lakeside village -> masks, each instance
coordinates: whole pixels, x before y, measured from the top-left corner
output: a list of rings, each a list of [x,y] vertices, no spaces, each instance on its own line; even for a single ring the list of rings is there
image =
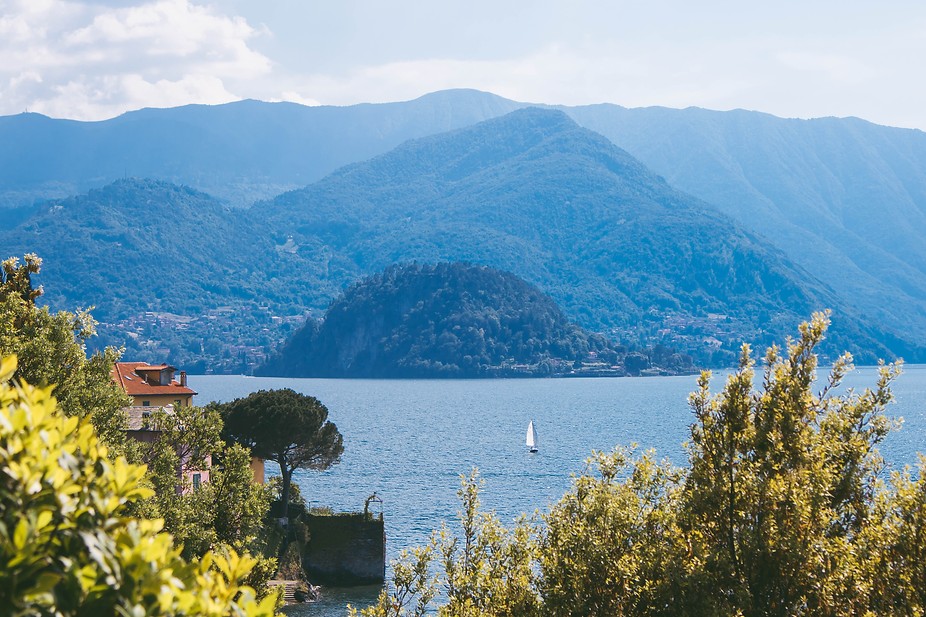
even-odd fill
[[[279,569],[267,583],[269,588],[283,587],[282,597],[287,604],[310,601],[318,598],[319,588],[312,583],[345,586],[383,583],[385,575],[385,530],[381,507],[378,514],[371,509],[382,503],[375,494],[367,499],[362,512],[334,514],[324,510],[307,510],[299,500],[282,509],[279,502],[273,504],[269,516],[294,539],[291,550],[284,548]],[[186,372],[166,364],[153,365],[142,362],[115,362],[112,371],[113,381],[132,402],[124,409],[126,420],[125,429],[128,436],[139,443],[154,444],[162,440],[172,417],[177,417],[181,410],[193,408],[193,398],[197,393],[188,386]],[[212,452],[197,452],[193,449],[178,447],[176,474],[179,480],[178,491],[182,496],[197,491],[210,482],[214,462]],[[252,484],[263,486],[266,482],[265,459],[252,453],[249,465]]]
[[[196,374],[251,374],[302,325],[311,314],[278,315],[268,306],[241,305],[211,308],[195,315],[184,315],[167,312],[149,311],[121,319],[99,322],[96,344],[101,348],[109,345],[126,348],[126,356],[172,357]],[[652,309],[636,327],[612,328],[607,333],[612,340],[626,342],[631,345],[655,344],[643,365],[636,367],[633,373],[648,376],[694,373],[693,358],[704,365],[727,365],[735,362],[736,341],[754,339],[756,334],[747,323],[724,314],[709,313],[701,317]],[[593,354],[579,366],[561,362],[552,364],[549,369],[559,376],[627,376],[627,368],[603,362]],[[498,365],[498,373],[510,376],[539,374],[535,366],[512,364]]]

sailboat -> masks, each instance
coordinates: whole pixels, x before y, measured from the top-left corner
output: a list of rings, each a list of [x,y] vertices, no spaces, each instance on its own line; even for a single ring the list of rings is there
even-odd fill
[[[538,452],[538,438],[537,433],[534,427],[533,421],[531,420],[527,428],[526,439],[526,445],[529,452],[534,453]]]

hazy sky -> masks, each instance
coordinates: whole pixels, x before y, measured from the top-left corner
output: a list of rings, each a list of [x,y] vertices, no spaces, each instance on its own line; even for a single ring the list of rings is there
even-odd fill
[[[476,88],[521,101],[570,104],[610,102],[632,107],[653,105],[756,109],[787,117],[858,116],[883,124],[926,129],[926,1],[894,0],[887,2],[815,0],[764,2],[667,0],[469,1],[413,0],[114,0],[108,1],[0,0],[0,115],[32,110],[59,118],[100,119],[145,106],[165,107],[191,103],[219,103],[245,98],[334,105],[404,100],[444,88]]]

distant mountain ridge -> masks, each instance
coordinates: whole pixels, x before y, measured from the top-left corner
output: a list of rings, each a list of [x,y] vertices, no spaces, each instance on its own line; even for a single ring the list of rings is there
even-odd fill
[[[920,239],[926,234],[926,135],[922,131],[882,127],[856,119],[788,120],[750,111],[715,112],[703,109],[629,108],[604,104],[561,108],[582,126],[600,132],[680,189],[693,194],[771,240],[791,258],[833,288],[857,312],[894,335],[926,345],[926,249]],[[33,114],[0,117],[0,207],[31,205],[37,200],[66,197],[126,177],[154,177],[206,191],[237,207],[313,182],[342,166],[382,154],[404,141],[467,126],[527,106],[490,94],[463,89],[432,93],[410,102],[342,107],[305,107],[294,104],[245,101],[223,105],[141,110],[99,123],[54,120]],[[8,228],[29,214],[20,210],[0,220],[0,229]]]
[[[127,177],[150,177],[195,187],[239,207],[315,181],[342,166],[380,154],[411,138],[438,133],[465,126],[512,111],[522,105],[485,93],[464,90],[440,92],[402,103],[364,104],[347,107],[308,107],[292,103],[270,103],[248,100],[214,106],[194,105],[165,109],[141,109],[99,123],[58,120],[31,113],[0,117],[0,207],[30,205],[37,200],[67,197]]]
[[[352,164],[307,187],[260,202],[248,210],[233,209],[205,194],[157,181],[123,180],[80,197],[43,204],[14,229],[0,233],[0,244],[13,254],[35,250],[48,260],[47,282],[59,307],[98,303],[101,317],[120,323],[110,332],[131,331],[132,350],[195,362],[215,361],[223,353],[222,370],[251,365],[286,332],[280,329],[304,310],[322,311],[344,286],[397,262],[466,261],[511,271],[550,294],[576,322],[637,344],[661,343],[718,365],[732,361],[738,340],[762,343],[779,339],[814,309],[837,308],[831,352],[849,346],[864,360],[918,352],[917,342],[883,330],[877,320],[867,319],[829,286],[797,267],[780,252],[709,205],[675,189],[626,152],[598,134],[579,127],[560,111],[531,108],[439,135],[418,138],[366,162]],[[143,260],[163,267],[175,284],[147,284],[138,266]],[[141,324],[131,316],[148,312]],[[237,336],[243,344],[226,347]]]

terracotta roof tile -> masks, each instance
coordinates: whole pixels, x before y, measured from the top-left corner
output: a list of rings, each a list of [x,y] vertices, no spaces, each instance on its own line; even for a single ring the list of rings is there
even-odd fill
[[[165,364],[161,365],[152,365],[142,362],[119,362],[114,365],[112,376],[114,382],[118,385],[130,396],[156,395],[197,395],[196,391],[182,385],[176,380],[172,380],[169,385],[152,384],[146,381],[143,376],[138,374],[138,370],[145,371],[176,370],[175,368]]]

